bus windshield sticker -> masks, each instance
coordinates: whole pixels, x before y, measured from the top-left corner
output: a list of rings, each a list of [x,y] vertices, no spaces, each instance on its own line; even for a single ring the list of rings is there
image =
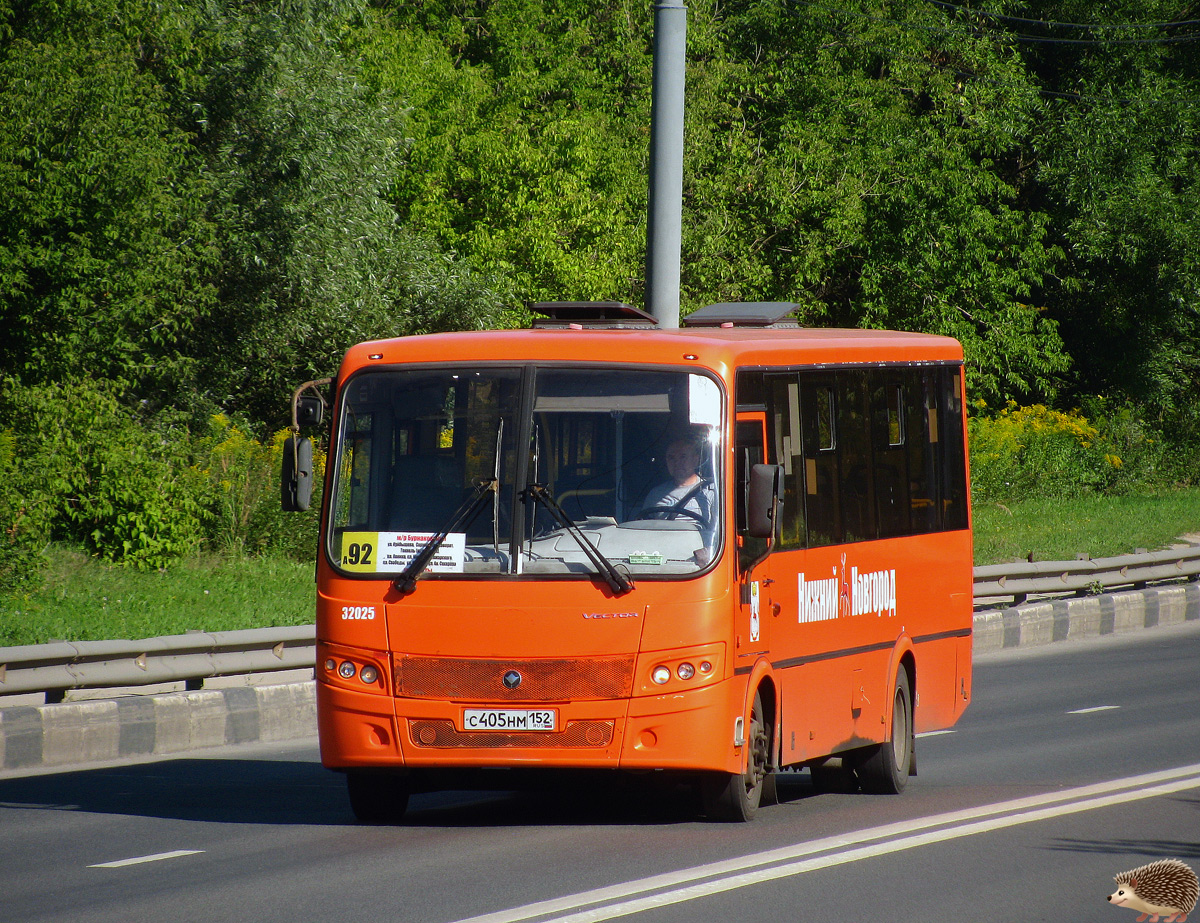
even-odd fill
[[[716,383],[704,375],[693,374],[689,376],[690,381],[689,394],[689,423],[696,424],[719,425],[721,420],[720,411],[720,391]]]
[[[427,541],[434,537],[434,533],[412,532],[348,532],[342,534],[341,565],[343,570],[359,573],[388,573],[403,572]],[[426,568],[430,573],[460,573],[464,571],[466,533],[448,533]]]

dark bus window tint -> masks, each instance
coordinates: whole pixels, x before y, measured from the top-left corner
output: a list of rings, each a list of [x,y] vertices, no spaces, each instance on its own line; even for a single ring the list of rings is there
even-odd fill
[[[795,373],[770,376],[767,381],[769,405],[768,424],[772,430],[770,463],[783,465],[784,495],[781,516],[779,539],[776,547],[781,549],[803,547],[806,541],[804,517],[804,476],[800,422],[801,418],[799,388]]]
[[[906,450],[913,532],[932,532],[939,528],[939,499],[937,485],[936,451],[937,435],[930,427],[930,420],[936,418],[935,373],[918,371],[911,374],[913,385],[907,413],[908,424]]]
[[[767,398],[765,393],[764,374],[761,370],[748,369],[737,371],[735,383],[735,403],[737,411],[762,411],[765,407]]]
[[[744,532],[747,527],[746,513],[750,471],[753,465],[765,463],[764,419],[757,416],[752,419],[738,419],[736,424],[735,455],[736,501],[736,527],[739,532]]]
[[[941,448],[943,499],[943,528],[948,530],[965,529],[968,524],[966,468],[963,434],[964,416],[961,395],[961,369],[943,369],[941,375],[943,410],[941,417]]]
[[[847,370],[839,373],[839,393],[837,427],[840,462],[840,496],[842,516],[843,540],[848,542],[876,539],[874,504],[873,463],[866,389],[866,372],[858,370]]]
[[[832,377],[826,374],[820,380],[801,373],[801,411],[803,431],[803,455],[806,511],[808,526],[808,543],[812,546],[833,544],[842,540],[839,497],[839,485],[838,432],[835,424],[837,401]]]
[[[741,570],[745,571],[768,550],[767,539],[746,535],[749,482],[752,465],[766,463],[766,416],[761,411],[750,414],[738,414],[735,432],[736,527],[740,535],[738,546],[738,559]]]
[[[904,411],[908,390],[895,377],[876,375],[871,393],[871,407],[873,422],[874,464],[874,484],[879,537],[906,535],[912,531],[909,493],[910,483],[907,467],[908,459],[905,446],[906,422]]]

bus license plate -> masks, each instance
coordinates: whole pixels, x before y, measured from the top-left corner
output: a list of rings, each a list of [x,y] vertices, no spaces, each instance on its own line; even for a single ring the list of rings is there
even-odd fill
[[[557,711],[553,709],[465,709],[463,713],[463,731],[540,731],[551,732],[556,730]]]

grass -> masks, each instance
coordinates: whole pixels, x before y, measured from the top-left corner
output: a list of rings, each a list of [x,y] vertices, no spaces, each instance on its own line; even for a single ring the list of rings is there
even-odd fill
[[[312,565],[276,558],[205,557],[190,559],[162,572],[106,565],[72,548],[53,546],[48,551],[49,563],[40,584],[21,594],[0,595],[0,646],[33,644],[56,640],[132,639],[183,633],[190,630],[215,631],[312,623],[315,593]],[[1165,547],[1184,534],[1200,531],[1200,489],[1163,492],[1149,495],[981,504],[974,511],[976,564],[997,563],[1034,556],[1035,560],[1071,560],[1084,551],[1094,557]]]
[[[310,624],[314,617],[315,591],[313,566],[278,558],[197,557],[162,572],[104,564],[72,548],[51,546],[41,584],[23,593],[0,595],[0,646],[34,644],[57,640],[132,639],[184,633],[190,630],[214,631]]]
[[[1031,553],[1035,560],[1074,560],[1078,554],[1086,553],[1095,558],[1131,552],[1139,548],[1154,550],[1166,547],[1183,535],[1200,531],[1200,490],[1189,489],[1134,496],[1091,496],[1073,499],[1031,500],[1007,504],[980,504],[974,510],[975,564],[992,564],[1027,558]]]

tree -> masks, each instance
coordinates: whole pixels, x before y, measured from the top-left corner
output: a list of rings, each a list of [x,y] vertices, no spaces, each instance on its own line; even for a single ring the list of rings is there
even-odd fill
[[[698,74],[689,73],[688,163],[685,172],[685,298],[694,305],[707,300],[795,300],[804,304],[802,319],[808,323],[891,327],[956,335],[965,345],[973,393],[991,401],[1054,393],[1069,362],[1054,323],[1037,298],[1059,255],[1047,237],[1048,216],[1024,207],[1021,141],[1040,104],[1021,63],[1008,47],[955,26],[944,13],[926,3],[894,2],[883,15],[876,5],[802,6],[769,2],[727,6],[693,32]]]
[[[484,279],[422,237],[401,229],[383,193],[402,163],[403,125],[397,105],[361,82],[340,39],[358,15],[358,6],[287,1],[264,11],[229,2],[211,22],[214,52],[203,104],[203,132],[198,142],[213,181],[208,218],[222,230],[221,271],[215,283],[220,297],[205,321],[196,351],[207,359],[206,376],[197,382],[218,405],[262,419],[280,419],[296,383],[333,372],[342,352],[355,341],[407,333],[482,325],[498,302]]]
[[[1200,67],[1194,24],[1169,25],[1175,18],[1191,19],[1176,4],[1154,0],[1105,4],[1102,19],[1092,4],[1066,0],[1037,8],[1041,19],[1074,25],[1020,26],[1029,39],[1024,53],[1049,103],[1029,145],[1040,152],[1037,177],[1045,209],[1056,216],[1054,231],[1067,258],[1059,281],[1049,292],[1079,373],[1073,395],[1099,394],[1136,401],[1161,419],[1189,413],[1200,394],[1200,275],[1200,234],[1195,219],[1200,203],[1200,114],[1196,82]],[[994,27],[1015,30],[1016,24],[1000,21]]]
[[[112,380],[134,394],[154,394],[178,379],[188,362],[186,340],[197,316],[210,304],[212,291],[201,281],[212,257],[212,231],[197,205],[203,193],[187,136],[172,119],[170,96],[153,70],[161,44],[177,39],[179,23],[140,3],[117,0],[84,3],[36,1],[0,10],[7,36],[0,48],[0,322],[7,333],[0,343],[0,369],[33,383],[88,376]]]
[[[384,3],[385,28],[364,67],[372,83],[411,106],[408,155],[389,191],[404,221],[509,281],[513,305],[523,301],[583,298],[633,300],[641,290],[645,232],[646,185],[645,168],[650,102],[649,7],[633,8],[610,2],[523,0],[495,3],[438,0],[420,4]]]

